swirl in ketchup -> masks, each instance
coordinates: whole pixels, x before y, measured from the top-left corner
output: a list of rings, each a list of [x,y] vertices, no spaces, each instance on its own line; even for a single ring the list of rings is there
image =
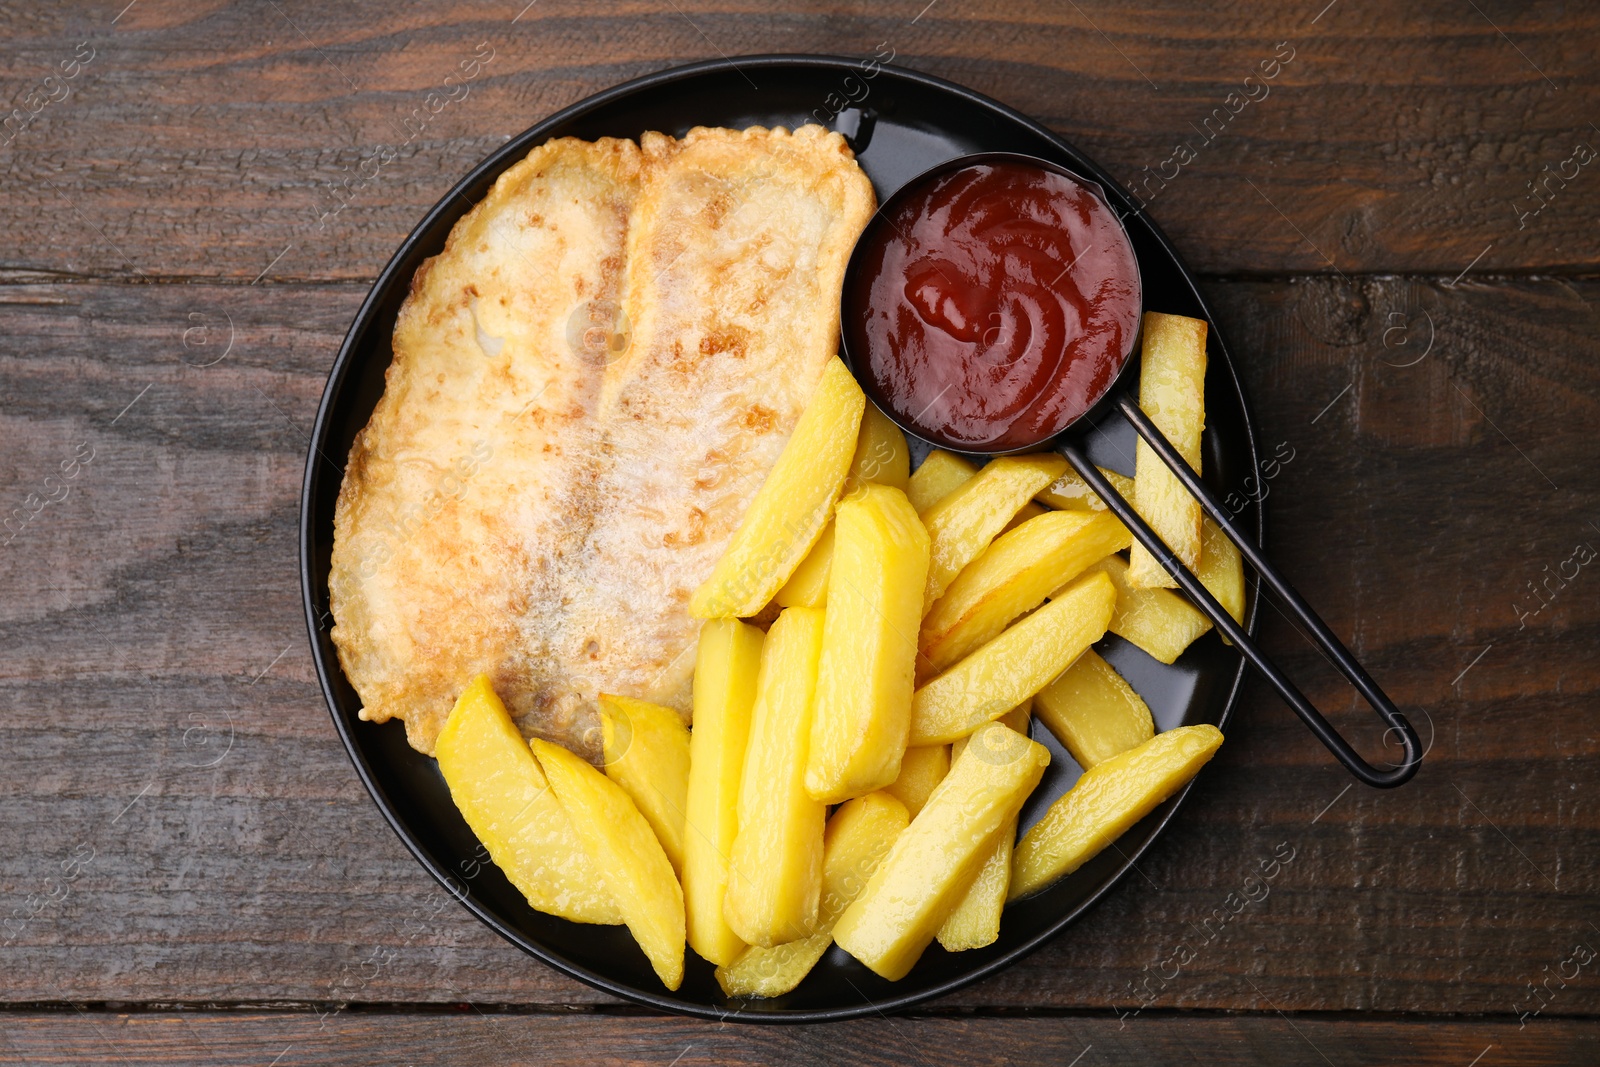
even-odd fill
[[[876,400],[915,433],[952,447],[996,452],[1028,447],[1054,436],[1090,409],[1110,387],[1131,353],[1141,308],[1140,278],[1133,250],[1120,222],[1097,192],[1062,174],[1024,161],[979,162],[938,174],[894,199],[865,238],[847,292],[846,339],[858,373]]]

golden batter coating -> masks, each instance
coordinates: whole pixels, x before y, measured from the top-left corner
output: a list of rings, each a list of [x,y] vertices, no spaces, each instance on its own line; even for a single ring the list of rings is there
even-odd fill
[[[501,177],[488,197],[456,225],[443,252],[420,268],[398,321],[384,395],[354,444],[338,504],[330,588],[340,660],[372,721],[402,718],[411,744],[428,753],[458,693],[477,672],[487,672],[525,735],[552,739],[592,757],[599,753],[594,702],[600,691],[635,696],[687,710],[698,625],[686,612],[690,593],[707,577],[786,440],[837,343],[839,290],[851,248],[874,208],[871,188],[840,135],[805,126],[796,131],[696,129],[680,140],[648,133],[639,142],[561,139],[540,147]]]

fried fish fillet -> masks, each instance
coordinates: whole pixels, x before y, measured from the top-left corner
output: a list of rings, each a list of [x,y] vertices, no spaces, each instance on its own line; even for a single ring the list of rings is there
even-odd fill
[[[384,395],[352,449],[336,512],[330,587],[340,661],[372,721],[402,718],[411,745],[428,753],[461,687],[478,672],[488,673],[524,734],[554,740],[593,758],[599,751],[595,699],[603,691],[669,704],[687,715],[698,625],[686,611],[690,594],[708,576],[791,431],[837,342],[839,290],[850,250],[874,209],[871,188],[840,135],[804,126],[797,131],[696,129],[680,140],[648,133],[639,142],[552,140],[504,174],[483,202],[456,225],[443,252],[419,270],[398,320]]]

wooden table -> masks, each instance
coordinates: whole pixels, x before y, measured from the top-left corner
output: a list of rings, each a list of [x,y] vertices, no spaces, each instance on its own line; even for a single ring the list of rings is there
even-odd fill
[[[1600,818],[1596,705],[1600,632],[1600,472],[1594,434],[1600,422],[1599,14],[1584,5],[1462,0],[1186,4],[908,2],[606,4],[560,0],[391,5],[108,2],[4,7],[0,78],[13,108],[1,145],[0,502],[9,518],[0,563],[4,775],[0,777],[0,1063],[170,1064],[887,1062],[900,1064],[1419,1063],[1460,1066],[1600,1062]],[[1036,115],[1150,198],[1149,209],[1200,273],[1239,361],[1267,446],[1293,452],[1265,483],[1271,552],[1418,723],[1431,750],[1415,782],[1393,793],[1356,787],[1262,684],[1251,684],[1223,751],[1140,870],[1063,937],[1012,969],[908,1016],[800,1029],[707,1024],[627,1008],[521,955],[448,900],[387,829],[344,756],[314,680],[297,585],[295,530],[308,428],[337,345],[372,279],[413,223],[476,160],[546,114],[621,80],[695,59],[783,51],[869,56],[880,50]],[[1262,637],[1342,729],[1377,745],[1370,715],[1279,612],[1265,610]],[[434,114],[424,101],[481,42],[493,56],[465,98]],[[1225,901],[1280,843],[1295,855],[1261,898],[1236,913]],[[1221,908],[1232,917],[1214,938],[1194,933]],[[373,152],[405,143],[374,175]]]

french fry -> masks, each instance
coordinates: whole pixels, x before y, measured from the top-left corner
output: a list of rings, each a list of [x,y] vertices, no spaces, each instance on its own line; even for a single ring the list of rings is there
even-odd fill
[[[768,632],[763,648],[738,801],[738,831],[731,851],[723,914],[730,928],[747,944],[767,947],[813,934],[820,896],[825,805],[809,797],[804,782],[813,697],[824,634],[824,610],[792,607],[781,613]]]
[[[764,638],[761,630],[737,620],[712,620],[702,625],[693,684],[694,725],[690,743],[690,770],[687,790],[683,881],[689,946],[716,966],[732,963],[747,946],[726,924],[723,908],[728,879],[728,857],[737,833],[737,805]]]
[[[676,874],[681,877],[683,862],[683,839],[690,757],[690,734],[678,712],[670,708],[627,697],[602,694],[599,699],[605,773],[628,793],[659,839]]]
[[[865,404],[856,450],[844,487],[845,495],[866,482],[884,485],[906,491],[909,485],[909,452],[904,434],[895,423],[870,401]]]
[[[1204,389],[1207,324],[1204,320],[1147,311],[1143,317],[1139,404],[1196,474],[1201,472],[1201,443],[1204,424]],[[1202,553],[1201,506],[1141,437],[1136,446],[1135,508],[1189,569],[1198,567]],[[1129,582],[1136,588],[1175,587],[1177,583],[1142,546],[1134,543],[1130,555]]]
[[[912,699],[909,745],[924,745],[955,741],[1035,695],[1105,633],[1116,603],[1116,590],[1110,579],[1097,571],[1069,586],[1060,596],[1015,624],[915,692]]]
[[[1110,665],[1091,649],[1035,697],[1034,713],[1063,744],[1082,768],[1087,770],[1154,737],[1153,719],[1146,703]]]
[[[904,804],[911,817],[915,817],[939,783],[947,773],[951,762],[951,745],[931,745],[908,747],[905,751],[898,777],[884,791],[894,796]]]
[[[682,981],[685,945],[684,893],[656,834],[625,791],[583,759],[557,745],[535,738],[530,744],[557,800],[572,822],[585,851],[602,884],[617,901],[630,932],[642,948],[661,982],[670,990],[677,990]]]
[[[905,747],[929,545],[927,533],[901,490],[868,483],[837,505],[834,555],[805,782],[814,799],[832,804],[890,785],[898,775]]]
[[[1016,839],[1017,821],[1015,817],[999,833],[976,878],[938,931],[936,940],[948,951],[963,951],[984,947],[997,940],[1010,879],[1011,859]],[[1002,716],[999,722],[1023,736],[1028,737],[1030,713],[1034,701],[1030,700]],[[962,738],[952,744],[951,751],[957,758],[971,738]]]
[[[925,606],[931,607],[965,566],[982,553],[1032,496],[1056,480],[1067,467],[1066,459],[1053,453],[1000,457],[987,464],[977,474],[920,514],[932,542]]]
[[[1203,533],[1200,565],[1193,573],[1237,623],[1243,624],[1245,605],[1245,582],[1241,555],[1238,548],[1210,517],[1203,517]]]
[[[1201,724],[1165,731],[1142,744],[1089,769],[1022,838],[1014,853],[1009,899],[1014,900],[1043,889],[1081,866],[1189,781],[1219,748],[1224,737],[1213,725]]]
[[[1106,511],[1108,507],[1075,470],[1069,469],[1055,482],[1037,495],[1035,499],[1054,509],[1069,510]],[[1099,468],[1101,474],[1105,476],[1121,496],[1131,504],[1135,503],[1135,480],[1115,471]]]
[[[882,977],[896,981],[909,971],[969,888],[1000,836],[1009,827],[1050,761],[1047,749],[998,723],[987,723],[978,730],[921,812],[898,838],[858,899],[845,909],[834,929],[835,943]]]
[[[830,578],[835,537],[835,524],[830,520],[819,539],[786,583],[774,596],[774,603],[781,607],[825,607],[828,583]]]
[[[624,921],[620,905],[600,881],[567,814],[550,791],[545,775],[486,676],[478,675],[460,696],[437,740],[435,753],[453,801],[491,858],[534,909],[578,922],[614,925]]]
[[[1105,573],[1115,584],[1117,592],[1116,608],[1109,629],[1142,649],[1160,662],[1170,664],[1195,640],[1211,628],[1211,621],[1184,598],[1166,589],[1133,587],[1128,579],[1128,564],[1114,554],[1089,569]]]
[[[700,619],[746,617],[757,614],[786,583],[820,537],[852,463],[866,399],[849,371],[836,356],[827,366],[791,436],[709,578],[692,595],[689,614]]]
[[[923,619],[919,639],[919,672],[925,676],[943,671],[998,634],[1016,617],[1038,605],[1050,594],[1111,553],[1127,547],[1132,539],[1121,523],[1110,512],[1068,511],[1044,513],[997,538],[983,554],[964,568]]]
[[[839,915],[858,897],[895,840],[911,820],[903,804],[885,792],[874,792],[842,804],[828,822],[825,832],[821,898],[816,935],[768,948],[751,946],[730,965],[716,968],[715,975],[725,994],[731,997],[774,997],[793,991],[832,944],[832,930]]]
[[[949,452],[935,449],[931,452],[920,466],[910,476],[907,491],[908,498],[920,515],[977,474],[978,467],[964,458]]]

